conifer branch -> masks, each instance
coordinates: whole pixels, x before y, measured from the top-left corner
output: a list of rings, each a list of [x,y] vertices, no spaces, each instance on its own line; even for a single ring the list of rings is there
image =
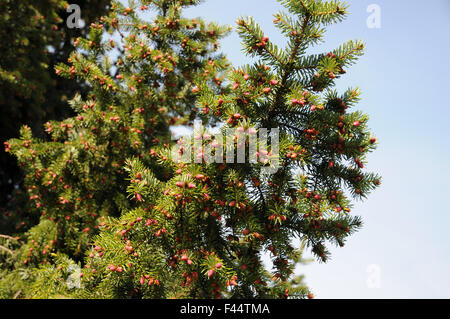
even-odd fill
[[[284,70],[283,69],[283,74],[281,78],[281,82],[280,87],[277,91],[272,105],[269,109],[269,113],[268,118],[271,118],[276,114],[274,113],[277,108],[277,106],[282,104],[283,96],[286,90],[286,82],[293,70],[293,63],[299,49],[302,43],[310,17],[308,13],[304,18],[302,24],[300,34],[295,39],[295,44]]]
[[[14,254],[13,251],[1,245],[0,244],[0,249],[1,249],[7,252],[12,255]]]

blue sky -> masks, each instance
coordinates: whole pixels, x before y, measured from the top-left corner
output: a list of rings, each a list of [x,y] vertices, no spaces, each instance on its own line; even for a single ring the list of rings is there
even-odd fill
[[[367,46],[366,54],[339,82],[338,89],[358,86],[362,92],[362,100],[357,108],[370,115],[370,126],[380,142],[379,149],[369,157],[368,169],[383,174],[383,184],[364,202],[357,203],[352,213],[363,216],[365,225],[363,229],[351,237],[345,247],[333,249],[332,260],[325,264],[314,263],[299,267],[298,272],[306,274],[306,282],[318,298],[450,298],[450,215],[446,206],[450,191],[450,154],[448,124],[450,117],[450,45],[449,41],[450,21],[450,0],[419,1],[415,0],[349,0],[350,16],[342,23],[331,26],[323,47],[325,52],[350,39],[363,39]],[[201,5],[186,12],[187,17],[201,16],[207,20],[235,26],[234,20],[241,15],[252,15],[260,24],[271,40],[281,44],[283,40],[272,24],[273,13],[282,8],[275,0],[207,0]],[[223,41],[222,50],[237,67],[250,61],[242,55],[239,37],[235,32]],[[370,4],[377,4],[381,9],[381,28],[368,28],[366,22],[370,14],[366,10]],[[369,288],[367,281],[378,273],[379,288]],[[379,272],[368,272],[369,265],[374,265]]]

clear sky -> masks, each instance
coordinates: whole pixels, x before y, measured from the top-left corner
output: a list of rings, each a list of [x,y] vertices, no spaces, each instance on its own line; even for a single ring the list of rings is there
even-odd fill
[[[449,145],[450,95],[450,0],[348,0],[350,15],[343,23],[331,26],[324,47],[325,52],[350,39],[363,39],[367,46],[366,54],[339,82],[338,89],[357,86],[362,90],[362,100],[357,107],[370,115],[370,126],[380,142],[378,150],[370,156],[368,169],[383,174],[383,184],[365,202],[357,203],[353,212],[364,217],[364,229],[350,237],[346,247],[333,249],[332,260],[325,264],[313,263],[297,270],[306,275],[306,281],[318,298],[450,298],[450,214],[446,205],[450,198],[450,149]],[[279,43],[284,42],[272,23],[274,13],[282,8],[276,0],[206,0],[203,4],[186,12],[187,17],[201,16],[207,20],[235,26],[235,19],[241,15],[253,16],[272,40]],[[238,36],[235,32],[224,40],[222,49],[236,66],[249,62],[242,54]],[[381,28],[368,28],[366,21],[370,14],[366,8],[375,3],[381,8]]]

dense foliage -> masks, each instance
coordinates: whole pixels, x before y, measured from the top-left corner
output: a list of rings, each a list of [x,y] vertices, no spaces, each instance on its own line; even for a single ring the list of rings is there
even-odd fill
[[[20,127],[26,123],[36,135],[43,137],[45,133],[42,125],[49,120],[61,120],[74,114],[67,101],[78,92],[83,95],[87,93],[87,89],[83,83],[74,79],[64,79],[55,75],[54,66],[59,63],[65,62],[74,49],[73,38],[86,35],[89,30],[89,25],[79,28],[69,28],[65,20],[71,15],[67,10],[68,2],[61,0],[39,0],[29,1],[1,0],[0,5],[0,74],[0,140],[2,144],[10,138],[18,137]],[[2,148],[0,152],[0,208],[2,212],[0,219],[0,232],[10,232],[15,228],[26,229],[35,224],[36,218],[27,215],[27,207],[22,188],[23,174],[14,158]],[[81,6],[80,18],[86,21],[90,21],[104,14],[108,9],[109,0],[80,0],[69,2]]]
[[[287,12],[276,13],[274,23],[287,39],[287,47],[279,48],[263,32],[252,18],[237,19],[237,29],[242,39],[244,51],[255,58],[255,64],[233,68],[217,50],[221,39],[230,28],[182,16],[182,9],[198,3],[194,0],[155,0],[134,2],[127,6],[115,1],[110,13],[92,24],[88,37],[78,37],[67,63],[59,64],[55,71],[61,76],[85,82],[89,88],[88,96],[77,95],[70,103],[76,115],[61,121],[50,121],[44,125],[50,139],[35,138],[29,126],[22,127],[20,138],[11,140],[6,144],[7,151],[15,155],[25,173],[25,185],[35,213],[40,215],[40,222],[24,234],[16,233],[17,238],[5,236],[2,242],[0,296],[7,297],[58,298],[304,298],[312,294],[293,270],[302,261],[303,249],[309,249],[321,261],[328,261],[328,244],[344,245],[348,236],[361,227],[361,218],[350,214],[352,198],[363,199],[380,183],[378,175],[364,171],[365,156],[375,149],[376,140],[369,132],[367,115],[349,109],[358,102],[359,91],[351,88],[340,94],[332,87],[363,51],[363,42],[350,41],[329,52],[310,55],[306,50],[322,41],[326,26],[341,21],[347,13],[345,4],[312,0],[281,0]],[[199,120],[205,125],[176,144],[170,129],[179,125],[192,127]],[[247,156],[258,159],[237,163],[228,150],[245,146]],[[275,134],[265,146],[261,132],[279,128],[278,144]],[[153,21],[142,20],[140,12],[154,13]],[[184,154],[194,155],[189,161],[179,161]],[[252,148],[253,136],[259,135],[256,149]],[[210,161],[206,153],[214,155],[216,161]],[[272,267],[267,267],[264,256],[270,260]],[[227,136],[231,128],[236,133]]]

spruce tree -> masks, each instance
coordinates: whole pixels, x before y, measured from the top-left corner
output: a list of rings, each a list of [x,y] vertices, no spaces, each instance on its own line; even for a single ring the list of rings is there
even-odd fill
[[[195,116],[195,95],[190,91],[194,78],[201,77],[209,78],[219,91],[221,86],[220,73],[226,66],[224,58],[215,52],[218,47],[217,40],[228,32],[228,28],[205,23],[200,19],[185,19],[180,16],[181,8],[195,4],[193,1],[161,1],[147,4],[145,0],[142,5],[125,7],[119,1],[110,8],[112,13],[91,24],[88,38],[78,37],[75,43],[79,50],[72,52],[66,64],[62,64],[54,70],[61,76],[86,82],[91,91],[86,100],[79,95],[69,102],[77,115],[62,121],[48,121],[44,126],[50,140],[33,137],[31,128],[25,125],[21,130],[21,137],[5,143],[6,151],[13,153],[26,174],[24,183],[33,207],[41,216],[39,224],[24,235],[26,243],[13,256],[8,258],[6,267],[10,267],[11,259],[16,265],[21,265],[33,276],[32,267],[51,262],[50,253],[56,252],[65,254],[77,261],[81,260],[99,226],[99,218],[103,216],[119,216],[121,211],[133,206],[126,193],[128,183],[123,166],[127,156],[137,156],[144,159],[150,157],[150,148],[161,143],[170,143],[169,126],[177,122],[184,123]],[[147,22],[140,19],[137,13],[155,8],[157,16],[153,22]],[[10,288],[11,277],[5,277],[4,284],[8,294],[14,292]],[[40,285],[31,279],[27,282],[15,281],[21,284],[32,283],[37,290],[42,292]],[[167,172],[159,171],[158,176],[164,179]],[[10,276],[19,276],[19,272],[12,272]]]
[[[92,24],[88,38],[77,38],[78,51],[72,53],[67,64],[58,65],[55,71],[63,77],[84,79],[91,87],[88,100],[78,96],[70,102],[77,115],[60,122],[50,121],[45,125],[52,141],[36,139],[28,127],[22,127],[20,139],[10,140],[5,147],[18,158],[24,171],[30,200],[41,214],[40,222],[20,239],[24,242],[4,260],[4,279],[0,284],[2,296],[11,296],[21,289],[22,296],[38,298],[70,297],[85,298],[303,298],[313,296],[293,269],[303,261],[302,253],[307,248],[323,263],[329,259],[329,244],[343,246],[348,236],[362,226],[361,218],[350,214],[353,199],[364,199],[380,182],[380,176],[363,171],[367,154],[375,149],[376,143],[368,128],[368,116],[359,111],[349,111],[359,101],[359,89],[350,89],[340,94],[332,86],[363,52],[364,44],[359,41],[350,41],[331,51],[320,54],[308,54],[307,50],[321,42],[327,25],[342,21],[347,13],[347,5],[336,1],[300,0],[280,0],[287,11],[275,14],[274,23],[287,39],[287,46],[281,49],[267,37],[252,18],[238,18],[237,26],[245,52],[254,58],[255,64],[230,67],[224,57],[216,52],[220,40],[229,29],[198,19],[185,19],[181,14],[182,8],[199,3],[194,0],[133,1],[128,8],[116,1],[109,15]],[[170,128],[179,125],[193,126],[199,119],[205,126],[177,142],[172,140]],[[229,157],[229,148],[240,149],[245,146],[245,156],[258,159],[239,163]],[[265,146],[260,136],[272,129],[279,129],[278,144],[274,134]],[[139,11],[154,10],[156,16],[153,22],[142,21]],[[265,265],[263,255],[269,255],[272,266]],[[251,147],[257,134],[257,150]],[[218,136],[228,136],[224,141],[217,140]],[[76,289],[67,283],[77,281]],[[191,160],[180,160],[187,153]],[[216,158],[209,161],[208,152]],[[236,133],[229,138],[229,129]]]
[[[8,139],[19,137],[19,130],[22,125],[28,125],[36,136],[45,137],[43,125],[47,120],[62,120],[74,114],[67,101],[77,92],[83,95],[87,92],[84,83],[73,79],[63,79],[55,74],[54,67],[57,63],[65,62],[74,48],[73,43],[75,37],[86,35],[89,29],[88,24],[79,28],[68,28],[66,21],[70,14],[67,10],[68,3],[63,0],[44,0],[24,1],[2,0],[0,4],[0,68],[0,139],[2,146]],[[37,218],[27,213],[28,209],[23,187],[23,174],[14,158],[2,148],[0,152],[0,216],[0,233],[12,232],[16,229],[22,231],[34,225]],[[81,6],[80,18],[87,22],[107,12],[109,0],[78,0],[70,2]]]

